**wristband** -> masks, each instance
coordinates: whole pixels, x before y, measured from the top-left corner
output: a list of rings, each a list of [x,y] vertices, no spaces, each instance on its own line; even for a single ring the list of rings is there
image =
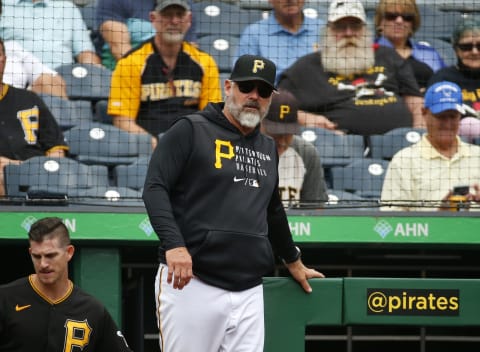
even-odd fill
[[[284,264],[290,264],[298,260],[301,256],[301,251],[299,247],[297,246],[295,246],[296,251],[297,251],[296,255],[292,258],[288,260],[282,259],[284,260],[282,260]]]

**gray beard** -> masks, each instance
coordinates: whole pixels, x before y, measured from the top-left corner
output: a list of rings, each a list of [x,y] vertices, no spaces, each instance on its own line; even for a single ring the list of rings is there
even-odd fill
[[[242,106],[237,104],[233,96],[227,98],[225,102],[225,106],[229,111],[235,120],[238,121],[241,126],[249,128],[255,128],[263,119],[265,117],[269,107],[267,107],[266,112],[262,115],[260,111],[256,112],[244,111]]]
[[[372,43],[371,36],[367,35],[363,35],[360,39],[357,40],[357,46],[348,46],[344,47],[344,41],[337,42],[333,36],[327,34],[324,38],[324,44],[320,53],[323,65],[326,72],[331,72],[345,76],[362,73],[374,66],[375,61],[374,52],[372,48]]]
[[[175,34],[164,32],[163,34],[162,32],[162,37],[165,42],[172,44],[180,43],[183,42],[184,38],[185,35],[182,33],[175,33]]]
[[[236,118],[234,114],[234,116],[241,126],[249,128],[255,128],[260,123],[262,119],[258,113],[248,112],[240,112],[240,114]]]

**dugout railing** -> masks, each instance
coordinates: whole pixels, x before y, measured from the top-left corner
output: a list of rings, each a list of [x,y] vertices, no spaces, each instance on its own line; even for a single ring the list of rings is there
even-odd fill
[[[326,273],[329,279],[312,281],[314,292],[307,296],[291,279],[278,277],[265,278],[266,334],[265,351],[342,351],[346,352],[375,351],[444,352],[454,348],[456,352],[476,350],[480,345],[480,265],[478,259],[480,248],[479,217],[472,213],[385,213],[379,212],[313,211],[289,213],[289,222],[296,242],[302,249],[305,263]],[[23,206],[1,206],[0,211],[0,264],[3,268],[0,283],[4,283],[31,272],[32,268],[28,255],[26,235],[30,223],[43,216],[60,216],[71,231],[77,250],[72,268],[73,279],[76,283],[102,300],[116,320],[127,330],[129,339],[136,351],[157,351],[153,303],[153,277],[156,266],[156,248],[158,241],[142,208],[57,207]],[[383,292],[385,297],[411,297],[431,294],[449,298],[457,297],[458,308],[450,315],[395,310],[393,314],[369,313],[367,303],[372,290]],[[274,275],[282,276],[285,272],[280,265]]]

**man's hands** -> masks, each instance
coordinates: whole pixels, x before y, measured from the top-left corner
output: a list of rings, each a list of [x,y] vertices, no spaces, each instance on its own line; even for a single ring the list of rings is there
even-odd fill
[[[311,293],[312,289],[307,280],[313,278],[325,278],[324,274],[321,273],[313,269],[305,267],[300,258],[294,262],[287,264],[285,264],[292,276],[302,287],[307,293]]]
[[[186,247],[178,247],[166,251],[166,259],[168,268],[168,272],[167,281],[170,285],[173,281],[173,288],[181,290],[189,283],[193,276],[192,265],[192,259]]]

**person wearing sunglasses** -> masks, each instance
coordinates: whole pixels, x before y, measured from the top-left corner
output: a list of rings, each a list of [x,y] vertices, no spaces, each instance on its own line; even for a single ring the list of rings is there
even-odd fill
[[[430,85],[445,80],[453,82],[457,84],[462,88],[463,98],[463,103],[465,111],[460,122],[459,135],[471,142],[476,138],[480,138],[480,36],[480,19],[473,17],[459,22],[452,33],[452,43],[457,59],[457,64],[452,66],[446,67],[440,70],[433,75],[428,83]]]
[[[303,265],[300,251],[294,244],[278,188],[278,158],[275,141],[260,132],[260,123],[267,113],[274,91],[276,67],[272,61],[257,55],[243,55],[235,63],[229,79],[224,81],[225,103],[209,103],[204,110],[181,117],[161,138],[151,158],[144,187],[143,198],[152,227],[160,239],[159,257],[160,263],[155,282],[155,293],[161,351],[171,352],[224,351],[263,352],[264,338],[264,318],[262,278],[274,269],[274,253],[282,258],[288,270],[306,292],[312,292],[308,279],[325,277],[320,273]]]
[[[339,0],[331,2],[328,13],[328,22],[322,34],[320,51],[309,54],[299,59],[281,75],[278,87],[292,93],[299,101],[299,120],[303,125],[325,128],[341,133],[364,135],[381,134],[398,127],[423,127],[423,120],[421,114],[421,94],[410,65],[391,48],[373,45],[373,34],[367,25],[365,11],[361,2],[357,0]]]
[[[394,48],[398,54],[409,62],[413,70],[416,79],[422,92],[424,92],[428,81],[431,77],[433,73],[446,66],[441,56],[434,48],[423,41],[419,42],[415,41],[413,37],[421,25],[421,18],[418,7],[415,0],[380,0],[377,6],[374,19],[377,37],[376,44]]]

